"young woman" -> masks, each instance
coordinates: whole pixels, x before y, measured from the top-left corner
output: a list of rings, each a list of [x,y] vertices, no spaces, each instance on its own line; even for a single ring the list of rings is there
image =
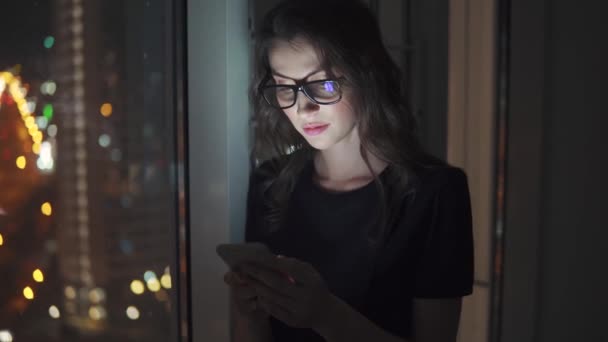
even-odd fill
[[[462,297],[471,294],[473,277],[473,250],[469,194],[465,173],[425,153],[417,140],[414,120],[406,105],[399,70],[383,46],[378,26],[368,8],[355,0],[294,0],[282,2],[267,14],[257,37],[255,72],[251,96],[255,109],[252,123],[255,132],[253,153],[254,169],[250,180],[246,241],[264,242],[277,257],[263,264],[247,264],[225,275],[225,281],[230,286],[234,313],[233,338],[237,341],[340,341],[451,342],[456,340]]]

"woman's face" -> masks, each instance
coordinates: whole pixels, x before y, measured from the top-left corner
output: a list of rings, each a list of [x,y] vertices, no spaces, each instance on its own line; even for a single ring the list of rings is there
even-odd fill
[[[338,144],[345,143],[359,143],[356,126],[356,118],[349,101],[350,95],[347,88],[342,87],[342,98],[339,102],[329,105],[320,105],[313,102],[300,91],[297,95],[296,105],[283,110],[295,128],[307,141],[313,147],[319,150],[326,150]],[[308,82],[330,78],[322,68],[316,52],[312,46],[304,40],[296,39],[295,41],[289,42],[282,40],[277,40],[269,51],[269,61],[275,83],[280,84],[295,84],[296,79]]]

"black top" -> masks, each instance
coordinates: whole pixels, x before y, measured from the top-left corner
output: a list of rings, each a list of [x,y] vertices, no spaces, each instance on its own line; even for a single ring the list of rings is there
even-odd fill
[[[303,171],[291,196],[284,226],[274,233],[266,233],[262,226],[261,196],[255,190],[261,177],[252,177],[248,203],[248,215],[246,233],[246,241],[259,241],[267,244],[272,252],[308,262],[322,275],[330,291],[382,328],[395,335],[407,338],[411,337],[412,298],[436,298],[459,297],[471,294],[473,282],[473,244],[470,201],[466,176],[462,170],[452,167],[420,170],[399,203],[385,243],[379,248],[372,247],[368,239],[368,233],[373,224],[377,224],[376,216],[379,211],[379,190],[374,182],[352,191],[338,193],[326,191],[313,182],[313,164],[309,163]],[[310,329],[294,329],[271,317],[271,328],[276,342],[319,341],[324,340]],[[380,174],[380,180],[391,189],[388,179],[389,167]]]

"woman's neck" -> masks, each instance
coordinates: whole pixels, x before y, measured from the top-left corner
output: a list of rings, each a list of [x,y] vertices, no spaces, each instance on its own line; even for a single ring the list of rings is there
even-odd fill
[[[318,179],[330,181],[346,181],[354,179],[369,178],[373,178],[373,175],[361,154],[359,144],[349,146],[334,146],[330,149],[317,152],[314,158],[314,164],[316,176]],[[371,167],[376,175],[380,173],[388,164],[372,154],[368,152],[367,157]]]

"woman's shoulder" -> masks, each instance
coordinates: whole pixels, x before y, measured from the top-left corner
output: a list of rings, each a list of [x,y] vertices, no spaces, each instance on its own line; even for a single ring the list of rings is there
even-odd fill
[[[290,155],[282,155],[274,158],[261,161],[256,165],[252,168],[251,174],[252,178],[261,181],[270,179],[275,178],[279,175],[281,171],[290,160]]]
[[[447,164],[422,167],[416,168],[413,172],[413,178],[412,185],[415,191],[419,193],[426,193],[431,195],[435,195],[440,192],[454,190],[460,191],[468,188],[467,177],[466,173],[462,168]]]

